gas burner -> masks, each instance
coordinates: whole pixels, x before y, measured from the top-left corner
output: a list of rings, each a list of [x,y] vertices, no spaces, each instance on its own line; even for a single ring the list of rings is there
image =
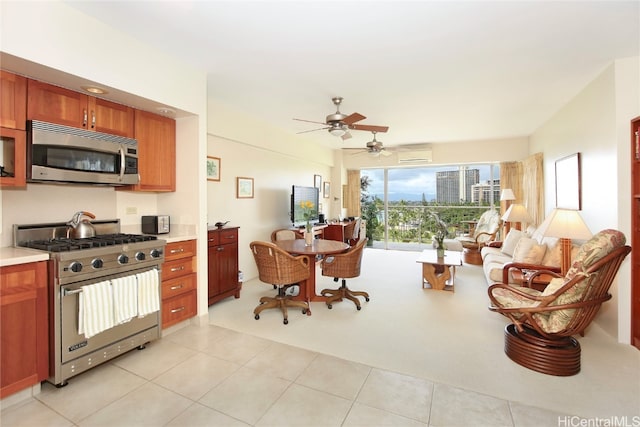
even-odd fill
[[[113,234],[100,235],[92,237],[76,239],[68,238],[58,238],[46,240],[35,240],[23,242],[20,246],[52,252],[64,252],[87,249],[109,246],[142,242],[156,240],[157,236],[130,234],[117,233]]]

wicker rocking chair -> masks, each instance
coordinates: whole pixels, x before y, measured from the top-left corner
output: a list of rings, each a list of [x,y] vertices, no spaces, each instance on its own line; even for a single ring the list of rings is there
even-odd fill
[[[571,267],[564,277],[552,271],[540,271],[536,274],[549,274],[555,277],[542,292],[530,288],[503,284],[494,284],[487,289],[491,303],[489,309],[508,317],[512,323],[505,327],[505,354],[515,362],[530,369],[547,374],[559,376],[568,376],[576,374],[580,371],[580,344],[573,336],[584,332],[596,315],[602,303],[612,298],[608,291],[624,258],[630,253],[631,247],[625,245],[625,237],[621,232],[614,230],[603,230],[595,235],[581,247],[573,262]]]
[[[249,243],[258,269],[259,279],[263,282],[272,284],[278,288],[278,294],[274,297],[260,297],[260,304],[254,310],[255,319],[259,320],[261,311],[271,308],[277,308],[281,310],[284,318],[283,323],[288,325],[288,307],[295,307],[302,308],[302,313],[310,316],[309,304],[305,301],[294,301],[292,296],[284,294],[286,287],[306,281],[309,277],[308,259],[304,256],[292,256],[272,243],[256,241]]]
[[[364,238],[359,240],[357,244],[344,253],[335,255],[331,255],[323,259],[321,265],[323,276],[333,277],[335,282],[342,278],[342,286],[337,289],[323,289],[320,294],[326,297],[327,308],[331,309],[334,302],[346,299],[351,300],[356,306],[357,310],[361,309],[360,300],[356,297],[360,296],[364,297],[367,302],[369,301],[369,293],[362,291],[352,291],[346,285],[346,279],[360,276],[362,253],[368,239]]]

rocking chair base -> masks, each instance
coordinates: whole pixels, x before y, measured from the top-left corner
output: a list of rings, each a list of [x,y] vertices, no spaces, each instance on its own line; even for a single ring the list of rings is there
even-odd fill
[[[519,332],[513,323],[505,327],[505,354],[513,361],[529,369],[549,375],[562,376],[569,376],[577,374],[580,370],[580,362],[581,350],[579,342],[574,337],[568,337],[562,340],[547,340],[534,331],[526,328],[523,332]]]

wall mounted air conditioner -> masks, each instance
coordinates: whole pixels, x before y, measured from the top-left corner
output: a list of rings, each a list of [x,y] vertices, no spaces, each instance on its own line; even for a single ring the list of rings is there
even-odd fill
[[[427,163],[432,162],[432,150],[429,148],[421,148],[423,149],[409,150],[405,150],[397,151],[398,163]]]

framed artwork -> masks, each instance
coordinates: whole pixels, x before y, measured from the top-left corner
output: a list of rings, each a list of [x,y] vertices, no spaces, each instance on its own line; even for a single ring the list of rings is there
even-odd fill
[[[207,169],[207,181],[220,181],[220,175],[221,159],[217,157],[207,156],[206,171]]]
[[[254,179],[246,177],[236,177],[237,191],[237,195],[236,193],[237,198],[254,198]]]
[[[580,153],[576,153],[560,159],[555,162],[556,192],[556,207],[566,209],[581,210],[581,170]]]
[[[319,189],[321,188],[322,180],[320,175],[314,175],[314,187]]]
[[[330,196],[330,183],[325,181],[324,184],[323,194],[324,198],[329,198]]]

